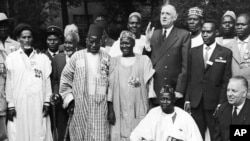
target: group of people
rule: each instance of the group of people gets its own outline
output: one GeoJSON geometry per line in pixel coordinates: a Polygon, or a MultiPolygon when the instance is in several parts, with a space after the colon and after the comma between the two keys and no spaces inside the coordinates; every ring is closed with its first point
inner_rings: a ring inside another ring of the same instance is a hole
{"type": "Polygon", "coordinates": [[[115,41],[108,36],[107,28],[108,24],[105,16],[98,16],[88,30],[85,47],[79,45],[79,36],[77,26],[73,24],[65,26],[64,35],[61,28],[56,26],[48,26],[46,34],[47,51],[43,52],[33,47],[34,31],[30,25],[22,23],[16,26],[14,30],[15,41],[9,37],[8,26],[10,21],[4,13],[0,13],[0,140],[7,141],[121,141],[198,141],[206,140],[217,141],[227,141],[231,139],[229,133],[231,124],[250,124],[250,103],[249,99],[250,63],[250,15],[244,12],[236,17],[233,11],[227,11],[220,20],[222,25],[218,26],[216,21],[204,17],[202,9],[195,7],[189,8],[187,18],[188,30],[177,28],[174,24],[178,16],[175,7],[169,4],[165,4],[161,6],[160,21],[162,28],[156,29],[149,23],[143,36],[141,29],[142,15],[135,11],[128,16],[127,30],[121,32],[119,39],[115,41]]]}

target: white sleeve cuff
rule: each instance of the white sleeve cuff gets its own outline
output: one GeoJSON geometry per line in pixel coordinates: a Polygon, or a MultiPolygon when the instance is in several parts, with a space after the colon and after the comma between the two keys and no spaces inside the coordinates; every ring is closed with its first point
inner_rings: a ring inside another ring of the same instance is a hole
{"type": "Polygon", "coordinates": [[[67,108],[69,103],[74,99],[72,94],[71,93],[69,94],[64,98],[63,103],[63,108],[67,108]]]}
{"type": "Polygon", "coordinates": [[[10,102],[8,104],[8,108],[15,107],[14,103],[10,102]]]}

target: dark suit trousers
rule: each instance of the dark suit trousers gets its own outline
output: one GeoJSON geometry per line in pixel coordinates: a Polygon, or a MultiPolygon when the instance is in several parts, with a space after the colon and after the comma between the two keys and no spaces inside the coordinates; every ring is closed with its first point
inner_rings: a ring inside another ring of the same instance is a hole
{"type": "Polygon", "coordinates": [[[195,121],[198,127],[203,138],[204,140],[205,138],[205,132],[208,126],[209,130],[211,139],[211,141],[215,140],[212,138],[215,132],[215,118],[213,116],[214,110],[205,110],[204,108],[204,104],[202,99],[200,103],[197,108],[191,108],[191,113],[193,114],[191,114],[195,121]]]}
{"type": "MultiPolygon", "coordinates": [[[[61,105],[57,105],[56,108],[56,121],[57,119],[56,123],[58,134],[58,141],[63,141],[67,125],[68,119],[69,117],[67,112],[66,109],[64,109],[61,105]]],[[[69,141],[69,136],[67,136],[67,141],[69,141]]]]}

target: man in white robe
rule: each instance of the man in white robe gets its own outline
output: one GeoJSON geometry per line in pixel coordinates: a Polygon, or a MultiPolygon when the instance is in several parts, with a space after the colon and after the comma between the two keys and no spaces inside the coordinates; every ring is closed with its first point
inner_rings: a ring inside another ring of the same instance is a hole
{"type": "Polygon", "coordinates": [[[161,90],[160,103],[161,106],[156,107],[150,110],[148,114],[146,116],[132,132],[130,137],[131,141],[186,141],[201,141],[203,140],[199,130],[195,122],[191,116],[186,112],[178,107],[174,107],[174,105],[175,97],[173,88],[167,85],[168,86],[164,86],[161,90]]]}
{"type": "MultiPolygon", "coordinates": [[[[127,26],[128,30],[136,35],[135,44],[134,49],[133,47],[133,52],[137,54],[142,54],[146,43],[146,36],[141,34],[141,22],[142,18],[140,13],[136,12],[134,12],[129,15],[128,22],[127,26]]],[[[121,50],[120,49],[120,38],[116,41],[115,41],[110,50],[109,53],[110,56],[113,57],[121,56],[122,54],[121,50]]],[[[145,48],[147,52],[150,52],[152,48],[148,47],[146,48],[145,48]]]]}
{"type": "Polygon", "coordinates": [[[6,97],[8,104],[8,123],[7,127],[8,131],[9,141],[52,141],[52,138],[50,126],[50,121],[48,116],[49,106],[49,99],[52,93],[51,88],[50,79],[51,67],[51,63],[49,59],[45,54],[39,53],[30,46],[33,40],[33,30],[29,25],[25,24],[21,24],[16,27],[14,31],[17,38],[20,43],[20,48],[16,51],[8,55],[6,61],[7,74],[6,87],[6,97]]]}

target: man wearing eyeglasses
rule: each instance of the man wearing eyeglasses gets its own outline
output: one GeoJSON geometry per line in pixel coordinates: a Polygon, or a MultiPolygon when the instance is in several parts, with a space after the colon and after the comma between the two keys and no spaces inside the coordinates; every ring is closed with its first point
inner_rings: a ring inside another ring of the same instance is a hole
{"type": "Polygon", "coordinates": [[[202,141],[202,138],[199,130],[193,118],[186,112],[180,108],[173,105],[176,99],[175,95],[174,90],[171,86],[167,85],[164,85],[161,90],[159,100],[161,105],[150,110],[148,114],[146,116],[133,131],[130,137],[131,141],[202,141]]]}
{"type": "Polygon", "coordinates": [[[66,65],[62,72],[61,76],[59,92],[62,97],[63,101],[63,107],[68,109],[69,114],[73,116],[69,128],[70,140],[73,141],[93,140],[97,141],[107,141],[109,137],[109,125],[107,119],[107,115],[108,111],[107,102],[108,74],[109,70],[109,62],[110,58],[108,54],[100,49],[100,40],[104,29],[97,25],[90,25],[87,37],[86,42],[87,49],[81,50],[73,54],[70,60],[66,65]]]}

